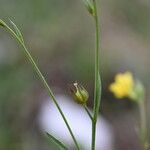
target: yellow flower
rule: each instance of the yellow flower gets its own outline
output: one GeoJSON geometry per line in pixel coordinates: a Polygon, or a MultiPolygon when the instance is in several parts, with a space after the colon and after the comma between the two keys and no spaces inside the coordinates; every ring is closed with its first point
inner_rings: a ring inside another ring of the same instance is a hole
{"type": "Polygon", "coordinates": [[[132,74],[129,72],[124,72],[126,73],[121,73],[116,75],[115,80],[116,81],[109,86],[109,90],[113,93],[114,93],[114,95],[118,98],[131,97],[131,95],[133,91],[134,84],[134,80],[132,74]]]}

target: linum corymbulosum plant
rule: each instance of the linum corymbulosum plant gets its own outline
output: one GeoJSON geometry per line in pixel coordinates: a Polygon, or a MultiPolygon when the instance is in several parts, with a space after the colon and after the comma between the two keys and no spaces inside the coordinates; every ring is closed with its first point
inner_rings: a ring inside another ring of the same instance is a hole
{"type": "MultiPolygon", "coordinates": [[[[99,67],[99,40],[99,22],[97,8],[97,4],[96,0],[86,0],[82,1],[84,2],[86,8],[90,15],[93,20],[95,28],[95,75],[94,92],[93,109],[92,114],[89,110],[86,104],[86,103],[88,99],[89,95],[85,88],[81,85],[79,83],[75,82],[70,88],[72,95],[76,102],[80,104],[84,108],[87,113],[87,115],[91,120],[92,126],[91,130],[92,130],[91,150],[95,150],[96,132],[96,127],[99,110],[100,106],[101,96],[101,81],[99,67]]],[[[42,73],[39,68],[36,62],[30,53],[27,47],[22,34],[20,30],[11,19],[10,21],[10,25],[9,25],[2,20],[0,18],[0,26],[5,29],[17,40],[18,44],[20,44],[25,55],[27,59],[28,60],[35,71],[37,75],[41,81],[48,94],[54,103],[58,110],[62,118],[63,119],[75,145],[75,149],[80,150],[81,150],[78,141],[75,136],[69,124],[68,123],[67,119],[64,114],[56,99],[54,94],[51,89],[42,73]]],[[[52,140],[58,145],[60,149],[63,149],[68,150],[67,145],[65,145],[60,141],[53,136],[47,133],[47,136],[52,140]]]]}

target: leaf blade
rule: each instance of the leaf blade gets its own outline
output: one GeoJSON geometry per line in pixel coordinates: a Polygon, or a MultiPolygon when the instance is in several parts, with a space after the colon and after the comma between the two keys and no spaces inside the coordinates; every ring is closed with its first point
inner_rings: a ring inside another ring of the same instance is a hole
{"type": "Polygon", "coordinates": [[[47,137],[51,139],[53,142],[54,140],[54,143],[58,145],[62,150],[68,150],[68,148],[61,142],[53,136],[51,134],[47,133],[46,132],[47,137]]]}

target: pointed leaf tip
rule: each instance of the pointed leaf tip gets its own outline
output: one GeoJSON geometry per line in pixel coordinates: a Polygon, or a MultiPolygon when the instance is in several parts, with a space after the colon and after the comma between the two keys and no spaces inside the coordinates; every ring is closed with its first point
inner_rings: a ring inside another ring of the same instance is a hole
{"type": "Polygon", "coordinates": [[[6,25],[4,21],[0,19],[0,26],[5,27],[6,25]]]}
{"type": "Polygon", "coordinates": [[[10,19],[9,20],[15,30],[15,32],[18,37],[21,41],[22,42],[24,43],[23,37],[21,32],[14,22],[10,19]]]}
{"type": "Polygon", "coordinates": [[[63,150],[68,150],[68,148],[61,142],[60,141],[50,134],[46,132],[47,137],[49,138],[56,144],[63,150]]]}

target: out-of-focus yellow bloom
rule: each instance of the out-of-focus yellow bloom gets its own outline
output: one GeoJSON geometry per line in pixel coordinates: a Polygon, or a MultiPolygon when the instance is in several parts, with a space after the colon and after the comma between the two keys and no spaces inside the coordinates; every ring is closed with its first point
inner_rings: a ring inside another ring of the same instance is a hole
{"type": "Polygon", "coordinates": [[[114,83],[113,83],[109,86],[109,90],[113,93],[114,93],[114,95],[118,98],[130,97],[133,92],[134,82],[134,80],[132,74],[129,72],[124,72],[126,73],[121,73],[116,75],[114,83]]]}

